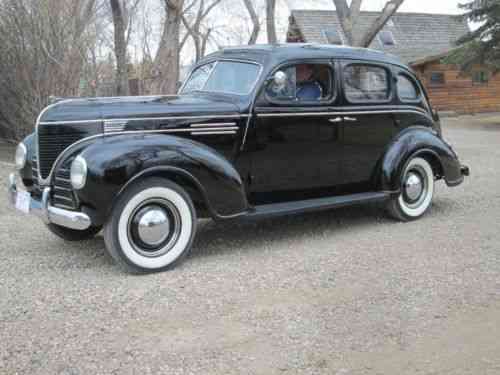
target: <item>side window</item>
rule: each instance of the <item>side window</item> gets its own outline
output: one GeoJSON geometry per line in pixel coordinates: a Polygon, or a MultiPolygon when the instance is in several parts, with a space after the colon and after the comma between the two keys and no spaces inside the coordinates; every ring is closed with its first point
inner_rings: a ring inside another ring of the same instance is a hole
{"type": "Polygon", "coordinates": [[[418,87],[414,81],[408,76],[404,74],[399,74],[397,82],[397,89],[400,100],[404,102],[407,101],[415,101],[419,99],[420,95],[418,87]]]}
{"type": "Polygon", "coordinates": [[[269,100],[288,104],[291,102],[296,103],[313,104],[331,100],[334,96],[334,78],[332,67],[327,64],[298,64],[285,67],[274,73],[279,75],[281,79],[277,80],[272,77],[266,89],[266,95],[269,100]]]}
{"type": "Polygon", "coordinates": [[[352,64],[344,68],[344,82],[345,94],[348,100],[352,102],[376,102],[385,101],[390,98],[390,93],[389,72],[384,68],[372,65],[352,64]]]}

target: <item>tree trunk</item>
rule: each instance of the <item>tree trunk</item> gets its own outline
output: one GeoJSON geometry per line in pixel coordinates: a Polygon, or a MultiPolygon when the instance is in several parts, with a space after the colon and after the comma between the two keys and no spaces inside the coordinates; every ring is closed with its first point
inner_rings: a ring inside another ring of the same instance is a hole
{"type": "Polygon", "coordinates": [[[348,45],[354,45],[353,28],[353,21],[351,17],[351,12],[346,0],[333,0],[337,14],[345,36],[348,45]]]}
{"type": "Polygon", "coordinates": [[[129,95],[129,82],[127,66],[127,45],[125,37],[125,19],[122,5],[119,0],[110,0],[110,3],[113,17],[114,31],[114,48],[116,59],[116,95],[129,95]]]}
{"type": "Polygon", "coordinates": [[[260,31],[260,24],[258,16],[253,6],[252,1],[253,0],[243,0],[251,19],[253,26],[251,35],[248,44],[251,45],[255,44],[259,35],[260,31]]]}
{"type": "Polygon", "coordinates": [[[277,43],[277,39],[275,21],[275,14],[276,0],[266,0],[266,19],[267,29],[268,43],[273,44],[277,43]]]}
{"type": "Polygon", "coordinates": [[[179,79],[179,74],[180,32],[180,26],[182,18],[183,4],[185,0],[164,0],[166,15],[165,23],[163,28],[163,32],[155,62],[156,71],[159,76],[155,89],[156,93],[160,94],[175,94],[177,91],[177,87],[179,79]]]}
{"type": "Polygon", "coordinates": [[[349,8],[346,0],[333,0],[340,23],[348,45],[360,47],[368,47],[387,22],[397,11],[404,1],[405,0],[391,0],[387,2],[379,17],[373,22],[364,34],[359,34],[356,29],[356,24],[360,16],[362,0],[352,0],[349,8]]]}

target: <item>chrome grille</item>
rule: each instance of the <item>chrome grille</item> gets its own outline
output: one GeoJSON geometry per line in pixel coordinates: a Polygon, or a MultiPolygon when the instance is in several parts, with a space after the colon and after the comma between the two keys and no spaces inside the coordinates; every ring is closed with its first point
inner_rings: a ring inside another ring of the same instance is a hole
{"type": "Polygon", "coordinates": [[[78,204],[74,195],[70,181],[70,173],[69,169],[59,168],[56,172],[55,177],[53,181],[52,198],[52,204],[57,207],[74,210],[78,208],[78,204]]]}
{"type": "Polygon", "coordinates": [[[39,126],[37,130],[38,142],[38,166],[40,175],[44,180],[48,177],[56,159],[67,147],[80,140],[89,136],[102,133],[102,123],[83,123],[79,124],[62,125],[60,124],[44,124],[39,126]]]}
{"type": "Polygon", "coordinates": [[[37,157],[33,156],[31,161],[32,171],[32,179],[33,183],[32,188],[32,192],[38,197],[41,193],[41,189],[39,184],[38,175],[38,166],[37,157]]]}

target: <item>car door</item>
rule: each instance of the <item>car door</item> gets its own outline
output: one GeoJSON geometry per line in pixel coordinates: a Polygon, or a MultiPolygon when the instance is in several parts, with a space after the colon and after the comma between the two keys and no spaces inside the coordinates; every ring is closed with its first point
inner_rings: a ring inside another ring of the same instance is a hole
{"type": "Polygon", "coordinates": [[[334,65],[328,61],[303,61],[281,67],[280,71],[287,72],[288,84],[298,86],[292,73],[295,66],[306,63],[313,66],[318,82],[322,87],[321,99],[299,99],[293,87],[282,97],[270,96],[268,87],[263,91],[257,101],[255,112],[256,116],[254,126],[255,151],[252,157],[252,177],[251,193],[308,190],[316,189],[336,185],[340,175],[340,149],[339,145],[340,135],[341,117],[331,115],[337,95],[334,65]]]}
{"type": "Polygon", "coordinates": [[[397,133],[393,112],[394,108],[393,104],[394,98],[391,70],[387,66],[366,62],[342,62],[342,82],[344,98],[342,132],[342,151],[343,157],[341,169],[342,183],[346,185],[359,185],[360,190],[367,190],[372,189],[371,178],[378,162],[389,143],[397,133]]]}

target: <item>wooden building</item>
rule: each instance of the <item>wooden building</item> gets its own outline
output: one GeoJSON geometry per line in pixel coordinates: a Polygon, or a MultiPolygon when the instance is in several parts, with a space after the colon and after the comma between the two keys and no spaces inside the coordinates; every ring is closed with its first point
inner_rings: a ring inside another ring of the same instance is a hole
{"type": "MultiPolygon", "coordinates": [[[[483,66],[475,66],[470,73],[462,71],[459,66],[447,63],[447,57],[452,50],[456,48],[456,40],[469,31],[466,21],[451,15],[444,15],[413,13],[396,13],[379,33],[369,47],[396,55],[415,70],[426,86],[433,106],[440,111],[450,111],[459,113],[500,112],[500,74],[495,74],[483,66]]],[[[340,22],[335,11],[313,10],[293,10],[290,17],[287,42],[303,42],[342,45],[345,41],[340,22]]],[[[357,25],[362,33],[378,17],[379,13],[373,12],[362,12],[357,25]]]]}

